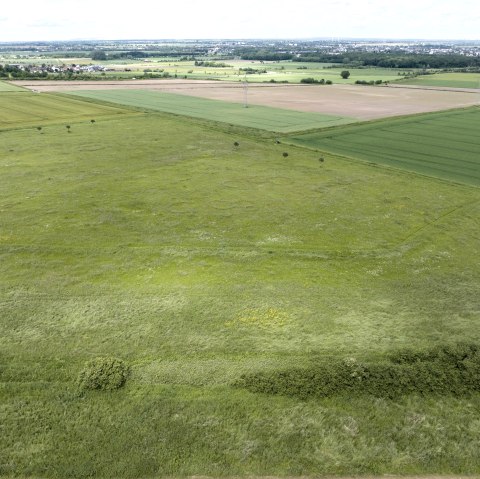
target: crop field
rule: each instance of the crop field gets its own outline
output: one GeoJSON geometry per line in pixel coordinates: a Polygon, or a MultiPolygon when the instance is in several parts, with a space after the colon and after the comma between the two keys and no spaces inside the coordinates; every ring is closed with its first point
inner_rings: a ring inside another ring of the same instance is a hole
{"type": "MultiPolygon", "coordinates": [[[[294,110],[297,121],[304,116],[298,116],[298,111],[359,119],[371,119],[465,107],[478,104],[478,95],[473,91],[451,91],[425,90],[412,87],[394,88],[394,87],[346,85],[289,85],[255,84],[248,83],[248,104],[291,110],[294,110]]],[[[241,82],[198,81],[175,79],[139,80],[105,81],[16,81],[16,85],[44,92],[72,93],[81,90],[143,90],[186,95],[208,99],[240,104],[244,103],[244,90],[241,82]]],[[[178,108],[186,100],[178,99],[178,105],[171,105],[172,109],[178,108]]]]}
{"type": "Polygon", "coordinates": [[[440,73],[428,75],[424,75],[410,79],[402,80],[401,83],[412,85],[437,87],[458,88],[475,89],[479,89],[479,97],[478,101],[480,104],[480,73],[470,73],[456,72],[454,73],[440,73]]]}
{"type": "Polygon", "coordinates": [[[24,89],[6,82],[0,81],[0,93],[5,92],[13,92],[11,91],[20,92],[25,92],[29,90],[24,89]]]}
{"type": "Polygon", "coordinates": [[[480,186],[480,108],[475,107],[470,109],[452,111],[374,122],[354,128],[347,127],[325,132],[307,134],[290,138],[296,144],[306,146],[372,162],[396,167],[424,174],[480,186]]]}
{"type": "MultiPolygon", "coordinates": [[[[479,188],[376,165],[274,141],[272,136],[248,129],[155,111],[115,114],[122,110],[61,95],[4,93],[13,106],[22,98],[45,98],[43,115],[51,120],[47,128],[2,126],[0,138],[0,477],[85,478],[301,476],[472,475],[480,473],[480,393],[457,394],[399,393],[389,397],[345,392],[323,397],[301,397],[250,391],[239,382],[243,374],[276,374],[293,367],[308,369],[321,363],[386,362],[389,354],[407,347],[417,350],[464,341],[480,344],[479,188]],[[125,384],[115,390],[88,389],[83,380],[94,358],[113,357],[126,364],[125,384]],[[71,105],[69,134],[62,116],[49,107],[71,105]],[[102,121],[83,121],[95,108],[102,121]]],[[[475,129],[478,117],[471,111],[432,116],[433,123],[475,129]]],[[[469,150],[476,139],[461,133],[455,147],[469,150]]],[[[329,130],[335,135],[353,128],[348,125],[329,130]]],[[[374,136],[371,125],[364,125],[364,136],[374,136]]],[[[415,130],[428,131],[428,120],[415,130]]]]}
{"type": "Polygon", "coordinates": [[[109,117],[127,113],[124,109],[95,104],[77,99],[42,93],[42,94],[19,91],[2,94],[0,104],[0,129],[33,126],[40,126],[61,121],[78,121],[109,117]]]}
{"type": "Polygon", "coordinates": [[[316,113],[308,113],[297,111],[267,107],[259,105],[250,105],[246,109],[243,103],[235,103],[161,92],[155,92],[143,90],[99,90],[84,91],[80,90],[70,93],[80,97],[132,106],[210,120],[228,123],[245,127],[256,128],[283,133],[339,125],[354,122],[352,118],[316,113]]]}

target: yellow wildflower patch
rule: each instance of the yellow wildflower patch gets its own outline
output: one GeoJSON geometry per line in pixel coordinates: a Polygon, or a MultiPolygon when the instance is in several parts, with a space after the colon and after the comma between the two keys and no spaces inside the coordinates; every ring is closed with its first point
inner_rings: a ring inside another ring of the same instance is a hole
{"type": "Polygon", "coordinates": [[[235,326],[254,326],[260,328],[282,327],[286,325],[290,319],[289,314],[285,311],[273,308],[258,308],[253,309],[245,309],[240,315],[234,319],[226,322],[225,325],[230,327],[235,326]]]}

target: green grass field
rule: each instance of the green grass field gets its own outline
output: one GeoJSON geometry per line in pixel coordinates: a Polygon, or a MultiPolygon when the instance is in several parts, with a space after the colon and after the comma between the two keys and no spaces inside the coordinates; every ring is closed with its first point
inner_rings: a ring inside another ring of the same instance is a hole
{"type": "MultiPolygon", "coordinates": [[[[212,476],[426,475],[479,474],[480,394],[463,397],[406,395],[391,400],[350,395],[306,400],[252,393],[231,386],[242,373],[306,366],[333,358],[381,359],[390,351],[407,346],[417,348],[457,341],[480,341],[479,189],[338,157],[302,148],[277,144],[250,131],[156,112],[113,116],[91,124],[80,115],[67,135],[62,114],[40,134],[34,127],[1,131],[0,156],[0,471],[2,477],[118,478],[212,476]],[[105,355],[120,357],[132,367],[126,386],[118,391],[80,391],[76,380],[87,359],[105,355]]],[[[57,96],[56,101],[71,105],[69,98],[57,96]]],[[[89,108],[105,108],[90,102],[89,108]]]]}
{"type": "Polygon", "coordinates": [[[396,119],[377,121],[362,125],[345,127],[333,130],[291,137],[291,141],[296,144],[381,164],[387,165],[441,178],[462,182],[474,185],[480,185],[480,108],[474,107],[469,109],[426,114],[396,119]]]}
{"type": "Polygon", "coordinates": [[[7,92],[27,92],[28,90],[22,88],[3,81],[0,81],[0,93],[7,92]]]}
{"type": "MultiPolygon", "coordinates": [[[[454,73],[438,73],[430,75],[425,75],[400,81],[403,83],[411,85],[425,86],[440,87],[459,88],[480,89],[480,73],[470,73],[456,72],[454,73]]],[[[479,94],[479,103],[480,101],[480,93],[479,94]]]]}
{"type": "Polygon", "coordinates": [[[100,105],[73,98],[63,98],[56,95],[41,93],[42,94],[21,91],[2,94],[0,105],[0,129],[35,126],[42,126],[61,121],[83,121],[92,119],[105,118],[133,112],[110,106],[100,105]]]}
{"type": "Polygon", "coordinates": [[[194,117],[246,127],[263,129],[274,132],[285,133],[315,128],[339,125],[358,121],[352,118],[274,108],[257,105],[250,105],[245,109],[243,102],[243,92],[239,90],[239,103],[233,103],[196,97],[160,92],[156,92],[141,90],[106,90],[76,91],[70,94],[95,100],[106,101],[136,107],[194,117]]]}

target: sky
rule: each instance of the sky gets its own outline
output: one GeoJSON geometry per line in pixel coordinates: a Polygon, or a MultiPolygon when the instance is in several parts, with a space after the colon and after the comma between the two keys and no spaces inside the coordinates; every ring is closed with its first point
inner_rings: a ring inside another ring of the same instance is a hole
{"type": "Polygon", "coordinates": [[[453,39],[480,40],[480,0],[256,0],[184,0],[180,1],[140,0],[125,2],[109,0],[24,0],[2,2],[0,13],[0,42],[44,40],[132,39],[239,39],[256,38],[260,39],[357,38],[400,39],[453,39]]]}

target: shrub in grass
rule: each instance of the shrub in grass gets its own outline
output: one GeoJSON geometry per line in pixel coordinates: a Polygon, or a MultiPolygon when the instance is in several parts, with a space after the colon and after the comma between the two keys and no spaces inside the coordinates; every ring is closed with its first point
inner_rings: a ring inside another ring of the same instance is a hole
{"type": "Polygon", "coordinates": [[[288,157],[288,153],[287,152],[283,152],[283,154],[282,154],[284,158],[288,157]]]}
{"type": "Polygon", "coordinates": [[[408,394],[430,395],[439,394],[466,395],[475,391],[480,391],[480,347],[474,344],[455,344],[421,351],[409,350],[398,351],[391,356],[390,361],[369,364],[359,362],[352,358],[340,361],[317,364],[305,369],[293,368],[281,371],[264,372],[244,375],[234,385],[245,388],[253,392],[276,394],[305,398],[312,397],[325,397],[340,394],[365,394],[393,399],[408,394]]]}
{"type": "Polygon", "coordinates": [[[84,368],[80,373],[78,380],[79,387],[86,390],[114,390],[123,386],[129,374],[129,369],[125,362],[119,359],[111,357],[99,357],[87,362],[84,368]]]}

